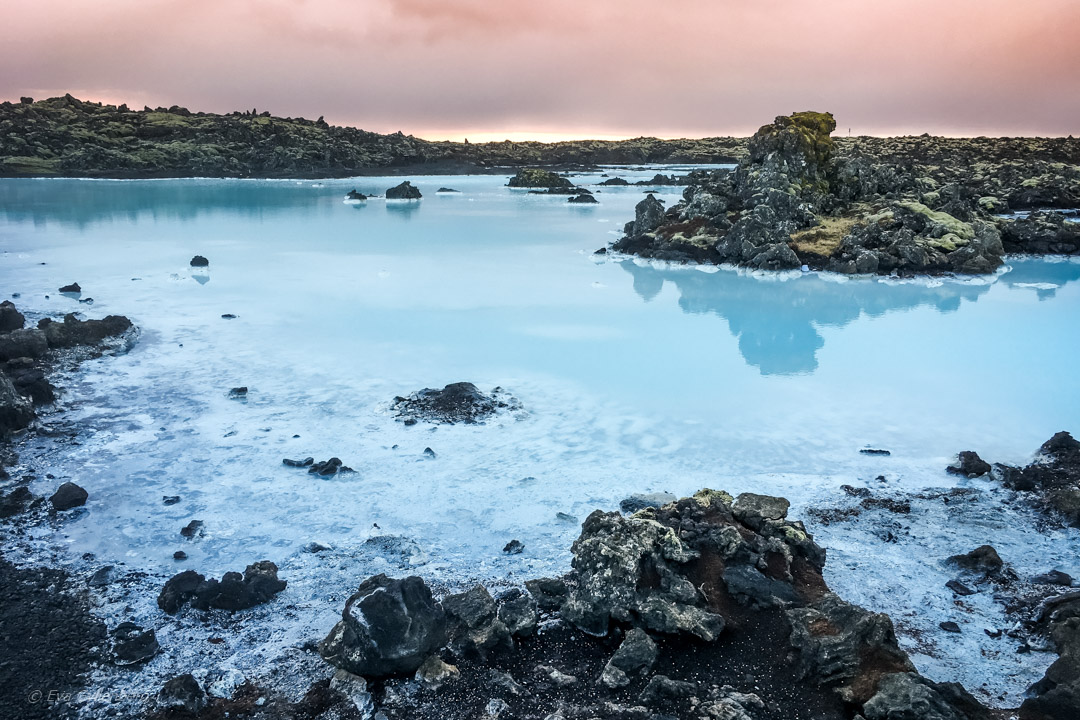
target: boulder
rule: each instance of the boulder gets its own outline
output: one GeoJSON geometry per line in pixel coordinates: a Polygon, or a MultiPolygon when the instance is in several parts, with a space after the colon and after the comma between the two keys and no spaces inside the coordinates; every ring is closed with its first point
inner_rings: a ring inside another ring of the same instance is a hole
{"type": "Polygon", "coordinates": [[[319,653],[330,663],[349,672],[369,678],[375,678],[414,673],[426,658],[446,643],[446,618],[442,606],[433,600],[430,590],[422,578],[411,576],[399,581],[380,574],[365,580],[346,603],[341,620],[319,646],[319,653]]]}
{"type": "Polygon", "coordinates": [[[30,402],[19,393],[9,378],[4,374],[0,372],[0,437],[14,431],[18,431],[27,427],[34,420],[34,412],[30,402]]]}
{"type": "Polygon", "coordinates": [[[88,494],[86,490],[72,482],[64,482],[48,500],[56,511],[64,511],[78,507],[83,506],[88,498],[88,494]]]}
{"type": "Polygon", "coordinates": [[[423,198],[419,189],[412,185],[410,181],[404,181],[400,184],[386,190],[385,194],[386,200],[417,200],[423,198]]]}
{"type": "Polygon", "coordinates": [[[59,288],[58,291],[62,293],[81,293],[81,289],[80,285],[76,282],[59,288]]]}
{"type": "Polygon", "coordinates": [[[665,207],[663,202],[650,193],[635,206],[635,219],[625,232],[629,236],[638,236],[655,231],[662,223],[664,219],[665,207]]]}
{"type": "Polygon", "coordinates": [[[447,596],[441,600],[447,622],[447,632],[451,648],[460,656],[486,656],[491,650],[512,648],[510,628],[498,617],[498,609],[494,600],[485,587],[478,585],[466,592],[447,596]]]}
{"type": "Polygon", "coordinates": [[[626,635],[618,649],[605,666],[600,681],[605,686],[611,688],[625,687],[630,684],[632,675],[646,674],[651,670],[658,656],[658,650],[656,645],[646,632],[638,628],[632,628],[626,635]]]}
{"type": "Polygon", "coordinates": [[[196,255],[191,259],[189,263],[191,267],[198,267],[200,268],[209,266],[209,260],[205,257],[200,255],[196,255]]]}
{"type": "Polygon", "coordinates": [[[46,335],[42,330],[34,328],[19,328],[0,335],[0,361],[4,361],[19,358],[28,358],[35,359],[43,357],[47,352],[49,346],[46,335]]]}
{"type": "Polygon", "coordinates": [[[1067,432],[1061,431],[1041,446],[1033,462],[1021,470],[1005,468],[1003,473],[1005,485],[1014,489],[1034,493],[1042,505],[1060,513],[1069,524],[1080,528],[1080,443],[1067,432]]]}
{"type": "Polygon", "coordinates": [[[581,194],[572,196],[568,198],[568,203],[587,204],[596,204],[599,202],[590,194],[583,193],[581,194]]]}
{"type": "Polygon", "coordinates": [[[23,328],[25,321],[25,317],[19,312],[14,304],[10,300],[6,300],[0,303],[0,333],[5,333],[23,328]]]}

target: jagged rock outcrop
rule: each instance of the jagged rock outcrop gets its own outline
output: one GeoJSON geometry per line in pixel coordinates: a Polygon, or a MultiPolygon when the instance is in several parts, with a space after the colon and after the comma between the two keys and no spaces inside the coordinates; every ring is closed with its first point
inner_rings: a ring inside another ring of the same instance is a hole
{"type": "Polygon", "coordinates": [[[978,141],[951,142],[938,138],[900,139],[832,139],[835,123],[830,114],[805,112],[781,117],[760,129],[748,143],[748,155],[735,170],[692,174],[682,202],[667,211],[658,226],[627,223],[624,237],[612,245],[613,250],[665,260],[732,264],[760,270],[789,270],[803,266],[848,274],[988,274],[1000,267],[1005,251],[1072,254],[1080,251],[1076,223],[1066,223],[1061,213],[1035,213],[1029,218],[1011,220],[998,216],[1012,207],[1064,207],[1080,193],[1080,143],[1071,141],[1057,144],[1055,157],[1066,157],[1074,166],[1034,159],[1029,168],[1014,159],[1024,150],[1038,156],[1047,150],[1039,142],[1019,139],[981,145],[978,141]],[[972,175],[961,174],[981,152],[989,158],[972,175]]]}
{"type": "Polygon", "coordinates": [[[386,200],[418,200],[423,197],[419,189],[412,185],[410,181],[404,181],[398,185],[388,189],[384,192],[386,200]]]}
{"type": "Polygon", "coordinates": [[[132,329],[132,322],[124,316],[111,315],[101,320],[80,320],[73,314],[67,314],[60,323],[47,318],[42,319],[38,324],[39,329],[43,331],[50,348],[68,348],[80,345],[91,345],[96,344],[110,337],[120,336],[132,329]]]}

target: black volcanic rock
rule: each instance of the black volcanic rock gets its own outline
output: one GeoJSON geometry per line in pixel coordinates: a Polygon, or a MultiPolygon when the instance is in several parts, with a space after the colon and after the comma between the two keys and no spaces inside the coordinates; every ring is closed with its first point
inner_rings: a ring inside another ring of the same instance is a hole
{"type": "Polygon", "coordinates": [[[63,511],[84,505],[88,498],[88,494],[86,490],[72,482],[64,482],[49,499],[50,503],[56,511],[63,511]]]}
{"type": "Polygon", "coordinates": [[[248,566],[242,575],[238,572],[226,572],[221,580],[209,579],[191,569],[176,575],[166,582],[157,598],[158,606],[167,613],[175,614],[187,603],[200,610],[205,611],[214,608],[234,611],[248,608],[267,602],[276,594],[285,589],[287,582],[278,579],[276,565],[268,561],[261,561],[248,566]]]}
{"type": "Polygon", "coordinates": [[[191,267],[209,267],[209,260],[205,257],[200,255],[196,255],[191,259],[189,263],[191,267]]]}
{"type": "Polygon", "coordinates": [[[395,199],[412,200],[417,200],[422,198],[421,192],[408,181],[404,181],[400,184],[386,190],[385,195],[387,200],[395,199]]]}
{"type": "Polygon", "coordinates": [[[341,620],[319,646],[319,653],[331,664],[354,674],[374,678],[415,672],[429,655],[443,646],[447,640],[445,614],[440,604],[434,601],[430,590],[421,578],[413,576],[399,580],[377,575],[364,581],[346,603],[341,620]]]}

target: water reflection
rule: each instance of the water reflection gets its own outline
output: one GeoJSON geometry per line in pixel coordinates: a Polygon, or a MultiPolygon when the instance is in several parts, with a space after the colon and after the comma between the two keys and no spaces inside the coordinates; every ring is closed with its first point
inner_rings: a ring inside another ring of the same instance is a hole
{"type": "MultiPolygon", "coordinates": [[[[900,283],[884,287],[881,282],[861,278],[839,283],[811,274],[782,282],[726,271],[709,274],[681,268],[665,269],[624,260],[618,264],[632,276],[633,289],[646,303],[654,299],[669,281],[679,292],[678,306],[687,314],[713,314],[727,321],[745,361],[765,375],[811,373],[817,369],[817,351],[825,345],[819,327],[844,327],[861,316],[880,317],[886,313],[928,306],[942,313],[956,312],[964,301],[973,302],[989,291],[992,285],[951,282],[935,285],[920,283],[900,283]]],[[[1069,262],[1054,263],[1024,258],[1012,264],[1013,270],[997,280],[1011,287],[1033,287],[1042,300],[1052,296],[1057,289],[1080,278],[1080,264],[1069,262]]]]}

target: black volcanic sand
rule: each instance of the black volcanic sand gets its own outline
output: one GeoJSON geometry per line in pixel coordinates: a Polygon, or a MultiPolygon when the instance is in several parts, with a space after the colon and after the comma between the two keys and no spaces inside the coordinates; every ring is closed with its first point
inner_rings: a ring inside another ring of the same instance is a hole
{"type": "MultiPolygon", "coordinates": [[[[461,677],[433,692],[422,689],[415,694],[415,704],[395,708],[384,704],[385,689],[375,686],[376,705],[391,719],[436,720],[459,717],[483,717],[486,704],[493,698],[503,699],[510,707],[499,718],[543,719],[558,709],[559,704],[582,705],[610,702],[632,707],[646,704],[637,699],[650,677],[663,674],[675,680],[696,682],[698,690],[693,696],[705,701],[712,686],[730,685],[738,692],[758,694],[768,708],[752,711],[758,720],[826,720],[846,718],[840,698],[833,690],[796,681],[796,669],[788,661],[788,626],[780,610],[746,612],[713,643],[677,638],[658,639],[659,657],[653,670],[646,677],[635,677],[627,688],[611,691],[596,684],[605,665],[618,647],[621,638],[592,638],[562,623],[534,637],[520,640],[518,651],[498,654],[486,664],[460,663],[461,677]],[[506,673],[527,689],[529,695],[516,696],[492,683],[490,668],[506,673]],[[535,669],[543,664],[578,678],[575,684],[560,687],[535,669]]],[[[688,699],[665,700],[649,709],[654,712],[679,718],[695,716],[688,699]]]]}
{"type": "Polygon", "coordinates": [[[19,569],[0,557],[0,699],[0,718],[27,720],[76,717],[77,695],[84,686],[80,676],[101,658],[106,642],[106,626],[91,615],[86,591],[75,589],[67,573],[52,569],[19,569]]]}

